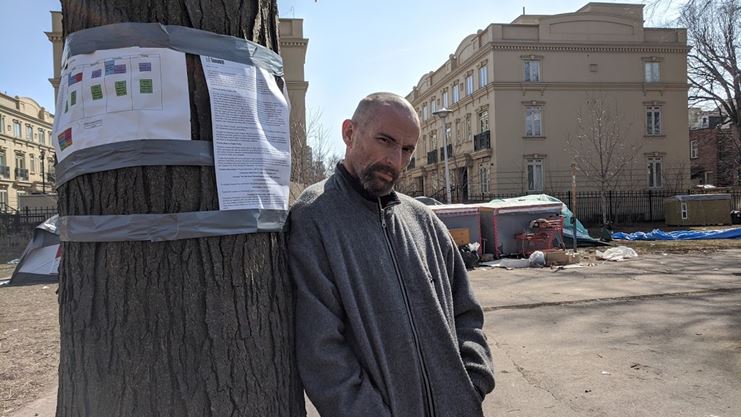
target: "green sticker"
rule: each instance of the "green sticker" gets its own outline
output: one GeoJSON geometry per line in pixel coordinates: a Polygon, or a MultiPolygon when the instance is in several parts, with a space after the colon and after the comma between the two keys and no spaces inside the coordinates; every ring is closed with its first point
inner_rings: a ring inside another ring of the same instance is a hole
{"type": "Polygon", "coordinates": [[[139,80],[140,88],[140,93],[143,94],[152,94],[153,92],[153,84],[152,79],[141,79],[139,80]]]}
{"type": "Polygon", "coordinates": [[[91,86],[91,92],[93,101],[94,100],[98,100],[103,98],[103,94],[101,85],[100,84],[96,84],[96,85],[91,86]]]}
{"type": "Polygon", "coordinates": [[[70,95],[70,105],[73,106],[76,104],[76,91],[72,91],[70,95]]]}
{"type": "Polygon", "coordinates": [[[123,96],[127,95],[127,92],[126,81],[116,81],[115,83],[115,87],[116,95],[119,96],[123,96]]]}

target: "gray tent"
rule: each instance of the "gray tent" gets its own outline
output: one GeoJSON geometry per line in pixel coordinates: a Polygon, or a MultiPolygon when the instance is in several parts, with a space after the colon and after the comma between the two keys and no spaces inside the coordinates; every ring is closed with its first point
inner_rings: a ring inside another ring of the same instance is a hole
{"type": "Polygon", "coordinates": [[[57,282],[58,278],[58,271],[61,254],[61,249],[59,237],[57,229],[57,214],[35,228],[31,239],[24,251],[12,275],[8,285],[25,285],[39,283],[57,282]]]}

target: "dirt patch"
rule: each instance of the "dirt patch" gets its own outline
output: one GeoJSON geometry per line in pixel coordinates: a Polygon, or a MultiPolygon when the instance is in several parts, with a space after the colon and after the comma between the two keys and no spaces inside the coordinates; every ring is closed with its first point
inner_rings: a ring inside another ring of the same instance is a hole
{"type": "Polygon", "coordinates": [[[59,338],[57,290],[58,284],[51,285],[36,285],[20,287],[0,287],[0,363],[0,417],[5,417],[49,391],[57,382],[57,373],[59,358],[59,338]]]}

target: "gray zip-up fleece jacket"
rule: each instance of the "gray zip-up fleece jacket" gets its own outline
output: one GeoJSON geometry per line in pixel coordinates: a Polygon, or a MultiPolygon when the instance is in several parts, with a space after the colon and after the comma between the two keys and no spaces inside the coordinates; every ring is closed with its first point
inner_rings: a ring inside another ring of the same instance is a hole
{"type": "Polygon", "coordinates": [[[309,187],[292,208],[290,213],[289,262],[296,289],[296,348],[299,371],[307,394],[323,417],[482,417],[482,397],[495,387],[490,353],[483,330],[483,312],[473,295],[462,258],[441,221],[424,205],[405,195],[395,193],[374,202],[365,197],[357,181],[339,164],[336,173],[325,181],[309,187]]]}

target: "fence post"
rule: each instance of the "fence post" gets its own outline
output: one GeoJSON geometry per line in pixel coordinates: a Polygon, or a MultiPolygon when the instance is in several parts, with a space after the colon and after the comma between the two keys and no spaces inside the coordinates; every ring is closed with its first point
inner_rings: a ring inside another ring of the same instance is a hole
{"type": "Polygon", "coordinates": [[[653,212],[652,195],[652,191],[650,188],[648,191],[649,212],[649,221],[652,222],[653,222],[653,212]]]}

